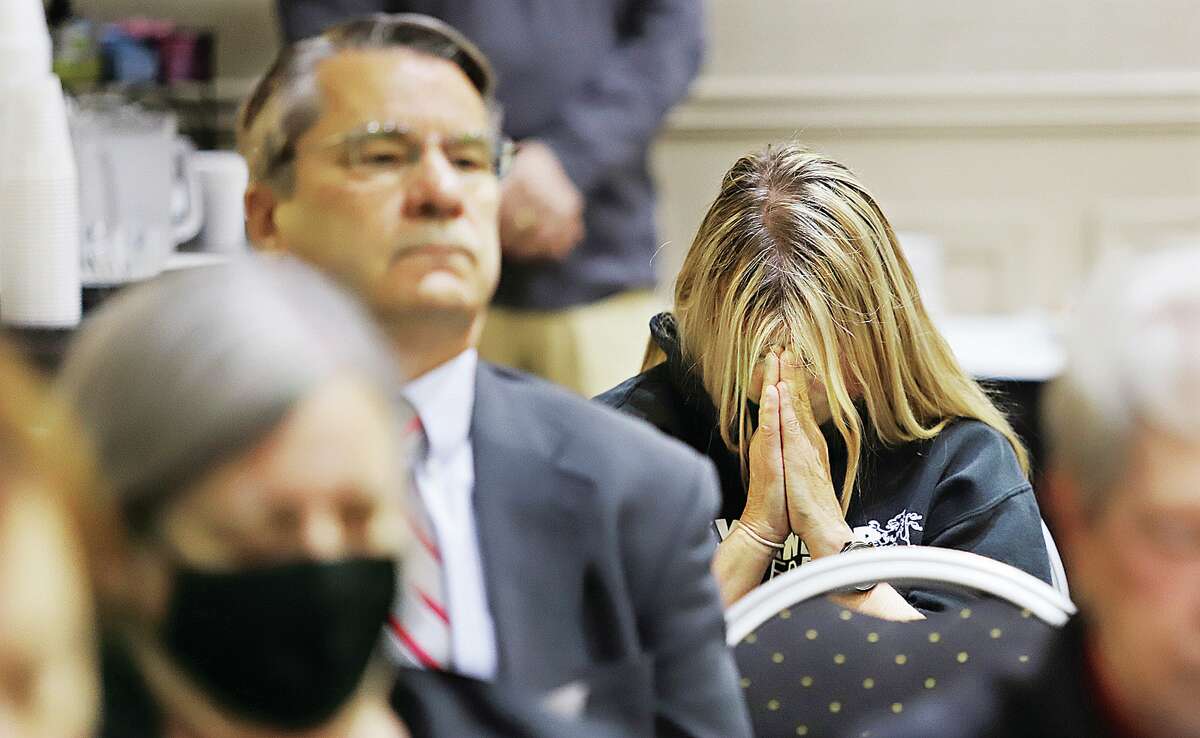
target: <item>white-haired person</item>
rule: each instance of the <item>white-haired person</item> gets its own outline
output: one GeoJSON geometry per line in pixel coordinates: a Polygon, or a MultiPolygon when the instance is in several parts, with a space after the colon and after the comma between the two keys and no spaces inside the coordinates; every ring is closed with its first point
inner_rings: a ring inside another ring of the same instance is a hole
{"type": "MultiPolygon", "coordinates": [[[[654,317],[644,371],[596,399],[642,418],[709,456],[719,468],[724,504],[715,529],[721,540],[713,565],[725,603],[733,602],[767,578],[814,559],[869,545],[930,545],[965,550],[1005,561],[1049,582],[1050,570],[1037,503],[1028,478],[1028,454],[1005,418],[977,383],[963,371],[929,317],[890,224],[866,186],[845,166],[789,142],[740,158],[726,174],[683,263],[675,287],[674,311],[654,317]]],[[[946,607],[949,600],[933,592],[903,591],[882,583],[842,599],[849,607],[890,619],[915,619],[946,607]]]]}
{"type": "Polygon", "coordinates": [[[1084,735],[1089,738],[1200,737],[1200,553],[1200,248],[1193,247],[1110,263],[1089,285],[1068,336],[1066,370],[1048,389],[1042,412],[1050,452],[1045,497],[1072,580],[1072,593],[1081,609],[1044,647],[1038,672],[1026,679],[975,673],[934,700],[906,705],[904,720],[889,715],[873,727],[898,738],[1043,738],[1084,735]]]}
{"type": "Polygon", "coordinates": [[[226,265],[173,274],[118,295],[90,318],[68,353],[59,382],[60,395],[70,401],[95,448],[106,494],[118,510],[120,541],[98,565],[99,601],[105,632],[103,738],[173,738],[374,738],[481,735],[574,735],[584,727],[553,719],[515,695],[451,675],[403,669],[397,676],[378,646],[393,603],[420,595],[408,588],[398,593],[398,575],[423,526],[407,508],[406,427],[413,415],[396,401],[393,358],[355,303],[315,272],[290,259],[247,259],[226,265]]]}

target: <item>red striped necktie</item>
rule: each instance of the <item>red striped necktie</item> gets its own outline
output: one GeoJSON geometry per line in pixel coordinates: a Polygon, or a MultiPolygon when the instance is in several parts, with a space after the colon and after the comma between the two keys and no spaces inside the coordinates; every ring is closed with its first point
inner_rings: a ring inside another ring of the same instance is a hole
{"type": "Polygon", "coordinates": [[[428,439],[419,418],[415,418],[405,430],[419,435],[408,492],[407,518],[413,539],[404,561],[401,602],[389,619],[389,630],[392,641],[409,666],[445,671],[450,667],[452,648],[449,612],[446,607],[444,570],[435,532],[422,497],[422,483],[429,485],[431,468],[428,439]]]}

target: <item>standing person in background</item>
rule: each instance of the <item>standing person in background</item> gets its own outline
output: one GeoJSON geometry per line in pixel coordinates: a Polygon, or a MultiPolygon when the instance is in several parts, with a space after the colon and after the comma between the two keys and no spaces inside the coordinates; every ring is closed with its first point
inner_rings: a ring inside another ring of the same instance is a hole
{"type": "Polygon", "coordinates": [[[353,19],[285,48],[244,104],[238,119],[238,142],[252,176],[245,196],[249,234],[258,248],[300,256],[350,287],[366,301],[399,356],[407,359],[401,390],[420,418],[423,451],[413,469],[420,500],[433,523],[423,559],[425,607],[397,613],[390,628],[397,659],[547,693],[567,685],[586,697],[587,714],[612,719],[634,734],[737,737],[750,732],[710,565],[714,546],[708,529],[716,509],[716,478],[709,461],[645,425],[534,378],[480,361],[475,346],[498,278],[501,139],[488,112],[493,79],[485,56],[456,30],[429,16],[404,14],[353,19]]]}
{"type": "Polygon", "coordinates": [[[87,553],[101,550],[111,534],[106,508],[90,495],[93,477],[90,457],[70,419],[47,404],[43,388],[6,347],[0,347],[0,384],[4,389],[0,404],[0,736],[7,738],[91,738],[98,718],[99,685],[91,587],[87,553]],[[86,541],[81,535],[85,529],[97,534],[86,541]]]}
{"type": "Polygon", "coordinates": [[[702,0],[279,0],[278,11],[288,41],[311,36],[342,19],[375,11],[424,13],[446,20],[479,46],[498,71],[497,99],[503,107],[503,131],[519,144],[513,165],[504,182],[500,224],[504,259],[502,276],[479,348],[484,358],[543,376],[590,397],[636,371],[644,348],[636,333],[655,310],[653,255],[657,247],[654,186],[648,168],[648,147],[667,112],[684,96],[702,61],[704,25],[702,0]]]}
{"type": "Polygon", "coordinates": [[[1108,265],[1090,284],[1066,334],[1067,363],[1063,374],[1048,386],[1041,408],[1050,451],[1045,498],[1061,544],[1080,612],[1046,643],[1038,671],[1025,679],[976,672],[919,703],[906,704],[903,716],[885,715],[846,734],[859,737],[863,732],[905,738],[1200,738],[1200,539],[1200,247],[1167,251],[1108,265]]]}

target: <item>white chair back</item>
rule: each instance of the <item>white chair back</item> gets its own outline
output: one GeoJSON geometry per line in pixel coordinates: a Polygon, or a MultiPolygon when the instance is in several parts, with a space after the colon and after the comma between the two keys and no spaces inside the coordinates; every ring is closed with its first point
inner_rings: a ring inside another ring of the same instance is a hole
{"type": "MultiPolygon", "coordinates": [[[[969,588],[1007,601],[1051,625],[1062,626],[1076,611],[1075,606],[1063,592],[1027,573],[1007,564],[975,554],[956,550],[922,546],[897,546],[857,550],[812,561],[780,576],[753,590],[726,611],[727,641],[733,647],[780,611],[807,600],[870,582],[883,581],[898,585],[938,585],[969,588]]],[[[1055,549],[1052,561],[1058,557],[1055,549]]]]}
{"type": "Polygon", "coordinates": [[[1052,583],[1055,589],[1065,597],[1070,598],[1069,589],[1065,567],[1050,531],[1043,520],[1042,527],[1043,536],[1050,562],[1052,579],[1052,583]]]}

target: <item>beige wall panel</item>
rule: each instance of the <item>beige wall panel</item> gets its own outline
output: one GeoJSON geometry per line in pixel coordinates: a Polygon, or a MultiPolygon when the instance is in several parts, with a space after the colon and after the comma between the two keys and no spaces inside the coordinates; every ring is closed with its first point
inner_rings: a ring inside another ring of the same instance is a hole
{"type": "Polygon", "coordinates": [[[722,172],[739,154],[790,135],[853,166],[877,195],[898,230],[924,232],[942,242],[946,307],[955,312],[989,312],[1062,307],[1088,266],[1107,250],[1155,247],[1192,238],[1200,225],[1200,4],[1192,0],[1087,0],[984,2],[861,0],[710,0],[711,42],[708,66],[689,103],[676,111],[656,150],[654,164],[660,176],[663,248],[657,261],[666,291],[722,172]]]}
{"type": "Polygon", "coordinates": [[[712,36],[710,71],[715,74],[823,77],[835,76],[960,74],[1060,70],[1107,70],[1196,68],[1197,40],[1200,36],[1200,4],[1192,0],[1013,0],[998,2],[970,0],[708,0],[712,36]]]}
{"type": "MultiPolygon", "coordinates": [[[[925,232],[937,237],[944,247],[946,304],[953,312],[986,312],[1061,307],[1087,266],[1094,262],[1102,241],[1128,243],[1179,241],[1200,226],[1200,132],[1097,132],[1086,129],[1046,131],[879,132],[873,134],[815,131],[799,137],[808,145],[847,163],[865,180],[898,230],[925,232]]],[[[742,153],[789,135],[789,131],[701,134],[666,134],[657,146],[654,162],[661,188],[662,247],[657,262],[666,290],[725,169],[742,153]]]]}
{"type": "Polygon", "coordinates": [[[1177,198],[1126,198],[1099,203],[1093,213],[1096,235],[1093,241],[1096,250],[1091,256],[1098,259],[1114,254],[1123,254],[1185,245],[1200,246],[1200,192],[1193,197],[1177,198]]]}

